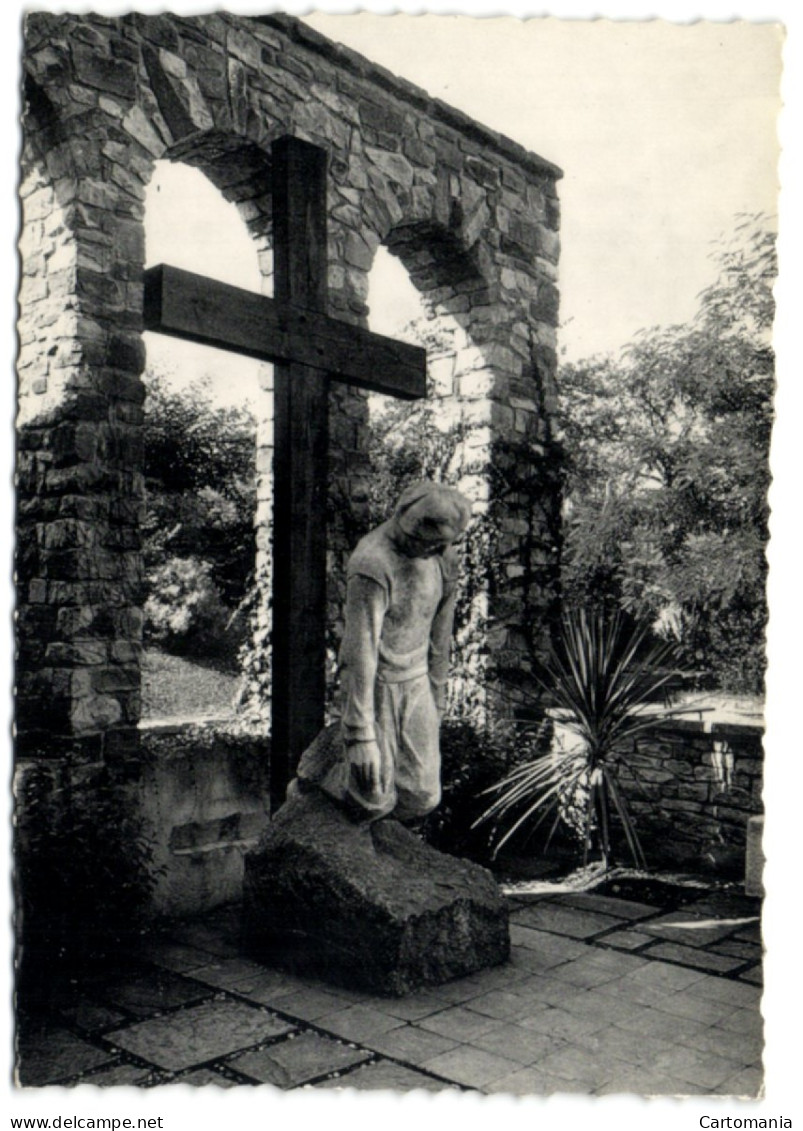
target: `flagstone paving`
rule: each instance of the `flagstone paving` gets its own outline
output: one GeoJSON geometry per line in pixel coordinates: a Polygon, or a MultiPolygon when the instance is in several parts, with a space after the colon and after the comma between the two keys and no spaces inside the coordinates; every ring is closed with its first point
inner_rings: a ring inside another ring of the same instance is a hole
{"type": "Polygon", "coordinates": [[[104,1064],[111,1064],[114,1056],[109,1050],[90,1043],[55,1025],[52,1029],[41,1029],[20,1035],[19,1048],[22,1082],[50,1084],[69,1076],[80,1074],[104,1064]]]}
{"type": "Polygon", "coordinates": [[[84,1078],[86,1082],[90,1082],[94,1085],[107,1087],[116,1086],[148,1086],[150,1075],[150,1069],[130,1064],[118,1064],[108,1068],[104,1068],[84,1078]]]}
{"type": "Polygon", "coordinates": [[[117,1009],[124,1009],[138,1017],[146,1018],[156,1012],[201,1001],[209,994],[205,986],[188,980],[170,972],[151,973],[129,980],[122,977],[104,987],[104,998],[107,1003],[117,1009]]]}
{"type": "Polygon", "coordinates": [[[357,1090],[383,1090],[406,1091],[421,1089],[440,1092],[445,1088],[456,1087],[455,1084],[390,1061],[384,1061],[361,1066],[345,1077],[327,1078],[313,1086],[320,1088],[353,1088],[357,1090]]]}
{"type": "Polygon", "coordinates": [[[53,1001],[52,1017],[20,1024],[18,1079],[22,1085],[166,1086],[173,1083],[225,1087],[269,1085],[285,1090],[300,1087],[410,1090],[456,1088],[518,1095],[551,1093],[757,1096],[762,1086],[761,956],[758,902],[735,892],[695,890],[680,904],[664,906],[590,893],[511,899],[511,962],[401,999],[386,999],[265,968],[241,954],[239,908],[232,907],[156,932],[129,958],[53,1001]]]}
{"type": "Polygon", "coordinates": [[[287,1089],[363,1063],[371,1057],[370,1052],[343,1044],[312,1032],[307,1032],[268,1047],[239,1055],[228,1061],[230,1067],[257,1082],[268,1083],[287,1089]]]}
{"type": "Polygon", "coordinates": [[[245,1047],[255,1045],[268,1038],[288,1033],[293,1026],[266,1011],[241,1003],[223,999],[213,1001],[172,1014],[164,1014],[106,1035],[108,1041],[158,1067],[174,1071],[218,1059],[245,1047]]]}

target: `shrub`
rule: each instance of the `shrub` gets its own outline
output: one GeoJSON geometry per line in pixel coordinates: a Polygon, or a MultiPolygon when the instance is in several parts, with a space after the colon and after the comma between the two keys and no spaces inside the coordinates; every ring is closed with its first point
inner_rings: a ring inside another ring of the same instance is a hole
{"type": "Polygon", "coordinates": [[[256,548],[254,513],[256,501],[256,421],[249,409],[216,407],[211,398],[208,381],[195,381],[188,389],[172,390],[163,376],[146,374],[147,389],[144,463],[146,508],[143,524],[143,553],[146,570],[146,639],[166,650],[236,670],[236,653],[244,635],[245,619],[238,611],[253,577],[256,548]]]}
{"type": "Polygon", "coordinates": [[[516,741],[509,726],[481,727],[469,718],[447,718],[442,721],[440,737],[442,796],[440,807],[427,819],[424,830],[428,841],[441,851],[486,862],[490,859],[492,852],[491,836],[487,830],[479,830],[474,826],[485,805],[480,795],[509,770],[514,761],[527,755],[516,741]]]}
{"type": "Polygon", "coordinates": [[[667,643],[653,643],[646,628],[631,628],[620,613],[580,609],[564,613],[562,629],[540,677],[545,693],[550,697],[556,719],[557,736],[550,749],[521,764],[486,791],[497,796],[476,821],[477,826],[493,822],[501,833],[495,846],[500,849],[519,829],[552,816],[554,829],[562,822],[577,831],[583,843],[584,864],[593,850],[599,853],[606,868],[612,862],[619,830],[637,867],[646,865],[639,839],[618,783],[618,766],[624,748],[633,738],[672,712],[655,708],[656,695],[676,678],[671,665],[673,650],[667,643]]]}
{"type": "Polygon", "coordinates": [[[142,821],[103,771],[76,785],[70,783],[68,769],[39,764],[24,768],[18,773],[15,842],[20,1002],[33,1009],[39,997],[48,993],[53,976],[84,969],[113,956],[134,937],[145,919],[157,873],[142,821]]]}
{"type": "Polygon", "coordinates": [[[230,612],[223,603],[218,589],[212,579],[210,564],[197,558],[174,557],[150,570],[147,576],[149,595],[144,606],[146,640],[178,655],[213,658],[228,662],[236,671],[236,655],[242,632],[241,626],[233,624],[230,612]]]}
{"type": "Polygon", "coordinates": [[[765,217],[737,217],[732,243],[719,247],[713,257],[719,269],[716,282],[699,296],[699,309],[689,324],[641,331],[617,358],[597,357],[561,368],[558,420],[567,453],[562,583],[565,600],[578,604],[604,599],[634,616],[674,635],[685,666],[700,673],[700,682],[737,692],[762,693],[765,647],[770,432],[773,418],[774,360],[770,337],[774,306],[772,288],[776,273],[774,232],[765,217]]]}

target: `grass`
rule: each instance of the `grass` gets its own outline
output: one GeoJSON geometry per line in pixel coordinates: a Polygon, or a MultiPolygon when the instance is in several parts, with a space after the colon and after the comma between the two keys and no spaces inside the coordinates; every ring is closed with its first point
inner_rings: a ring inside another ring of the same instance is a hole
{"type": "Polygon", "coordinates": [[[188,720],[233,717],[233,702],[240,685],[240,677],[198,663],[153,649],[145,649],[142,666],[142,716],[143,720],[166,719],[188,720]]]}

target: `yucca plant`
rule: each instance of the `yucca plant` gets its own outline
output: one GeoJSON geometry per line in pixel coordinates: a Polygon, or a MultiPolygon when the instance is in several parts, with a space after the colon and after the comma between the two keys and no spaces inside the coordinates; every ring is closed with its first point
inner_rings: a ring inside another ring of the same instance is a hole
{"type": "Polygon", "coordinates": [[[578,827],[584,843],[584,865],[593,849],[599,850],[606,870],[613,860],[612,827],[617,818],[636,867],[645,867],[645,856],[617,779],[617,766],[628,741],[674,712],[656,705],[656,697],[677,674],[672,669],[672,645],[652,640],[648,628],[631,628],[620,614],[580,609],[564,613],[561,631],[539,679],[553,710],[557,736],[550,751],[520,765],[484,793],[497,796],[475,823],[494,822],[497,853],[521,827],[553,817],[547,845],[562,818],[578,827]]]}

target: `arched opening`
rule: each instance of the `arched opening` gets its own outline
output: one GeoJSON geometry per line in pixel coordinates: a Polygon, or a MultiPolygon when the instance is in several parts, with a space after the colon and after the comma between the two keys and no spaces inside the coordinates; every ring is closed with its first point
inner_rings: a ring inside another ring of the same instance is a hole
{"type": "MultiPolygon", "coordinates": [[[[146,508],[143,527],[145,647],[142,674],[142,718],[186,722],[231,716],[241,688],[242,649],[249,628],[246,607],[254,582],[257,552],[257,437],[261,424],[272,416],[270,367],[237,354],[146,332],[145,476],[146,508]]],[[[267,290],[265,264],[235,204],[226,200],[200,169],[181,163],[157,160],[145,197],[146,267],[165,263],[253,291],[267,290]]]]}
{"type": "Polygon", "coordinates": [[[478,653],[482,625],[487,621],[490,576],[487,501],[489,496],[490,410],[488,395],[495,377],[471,338],[487,307],[483,282],[470,260],[441,229],[428,225],[412,225],[391,232],[376,253],[368,281],[369,327],[374,330],[427,348],[428,395],[425,401],[403,402],[373,394],[369,400],[369,431],[372,510],[376,521],[386,518],[403,488],[421,477],[446,482],[461,489],[473,502],[476,517],[464,545],[464,580],[456,620],[450,696],[451,710],[483,715],[482,663],[478,653]]]}
{"type": "MultiPolygon", "coordinates": [[[[368,323],[371,330],[417,345],[424,345],[428,352],[428,374],[431,396],[442,398],[454,394],[452,361],[465,336],[454,317],[436,309],[431,299],[416,286],[402,260],[382,244],[377,250],[368,279],[368,323]]],[[[387,406],[390,399],[377,394],[372,394],[372,410],[382,412],[387,406]]]]}
{"type": "Polygon", "coordinates": [[[393,495],[414,479],[422,477],[456,481],[462,461],[461,406],[455,394],[454,377],[456,355],[466,335],[452,316],[436,309],[431,295],[423,294],[416,286],[402,260],[382,244],[377,250],[368,277],[368,324],[371,330],[425,348],[427,352],[428,395],[425,401],[405,402],[377,393],[369,395],[370,453],[374,483],[375,510],[392,505],[393,495]]]}
{"type": "MultiPolygon", "coordinates": [[[[398,336],[412,335],[411,339],[427,347],[431,424],[437,431],[460,429],[460,454],[451,469],[462,481],[462,486],[481,508],[488,495],[480,477],[470,476],[470,451],[490,443],[490,397],[494,389],[495,373],[485,354],[489,323],[493,318],[489,288],[473,258],[460,247],[455,236],[435,223],[403,224],[388,233],[371,275],[383,280],[383,258],[395,264],[391,286],[399,289],[403,285],[417,295],[421,314],[411,322],[396,329],[398,336]]],[[[405,305],[391,301],[392,307],[404,311],[405,305]]]]}

